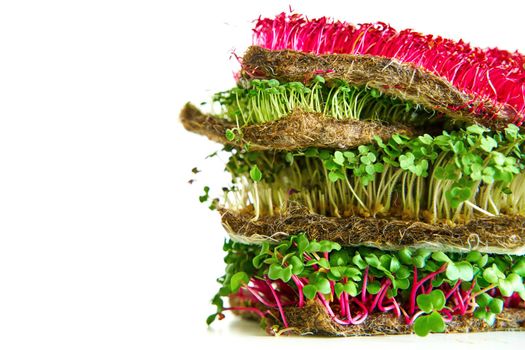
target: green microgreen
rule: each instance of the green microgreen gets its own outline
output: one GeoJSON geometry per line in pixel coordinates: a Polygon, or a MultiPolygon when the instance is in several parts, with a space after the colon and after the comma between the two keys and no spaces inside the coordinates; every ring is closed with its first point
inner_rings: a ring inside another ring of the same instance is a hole
{"type": "MultiPolygon", "coordinates": [[[[334,81],[329,84],[320,76],[316,76],[307,84],[296,82],[282,83],[274,79],[266,80],[255,79],[245,83],[245,87],[239,86],[229,90],[215,94],[213,101],[219,104],[222,109],[222,116],[233,121],[238,125],[262,123],[276,120],[295,110],[320,113],[336,119],[369,119],[418,124],[430,121],[434,115],[434,111],[429,111],[418,105],[408,104],[399,99],[382,94],[379,90],[365,87],[350,86],[345,81],[334,81]]],[[[231,137],[231,141],[234,137],[233,133],[225,135],[231,137]]]]}
{"type": "Polygon", "coordinates": [[[228,141],[233,141],[235,138],[235,134],[233,130],[231,129],[227,129],[225,132],[225,136],[228,141]]]}
{"type": "Polygon", "coordinates": [[[261,181],[262,177],[262,174],[257,165],[256,165],[252,167],[250,171],[250,177],[254,182],[258,182],[261,181]]]}
{"type": "Polygon", "coordinates": [[[202,204],[203,203],[207,201],[208,201],[209,197],[209,193],[210,189],[209,186],[205,186],[203,189],[204,194],[200,196],[199,195],[199,200],[202,204]]]}
{"type": "Polygon", "coordinates": [[[346,213],[374,215],[383,213],[391,215],[397,209],[403,216],[435,223],[439,221],[465,222],[477,216],[494,216],[504,212],[510,214],[525,214],[525,176],[522,175],[525,137],[510,126],[504,131],[492,133],[479,126],[471,126],[464,130],[448,132],[444,131],[439,136],[424,135],[412,138],[397,134],[386,142],[376,137],[374,144],[360,146],[353,150],[324,150],[313,148],[287,152],[233,152],[227,167],[233,182],[243,183],[243,178],[257,182],[257,186],[250,185],[250,181],[236,190],[241,192],[225,199],[235,208],[254,204],[260,212],[273,213],[276,206],[281,213],[292,195],[294,200],[307,206],[310,211],[331,216],[342,216],[346,213]],[[480,145],[488,142],[497,144],[489,149],[480,145]],[[248,200],[253,202],[234,203],[238,199],[248,200]],[[264,179],[259,175],[259,171],[265,175],[264,179]]]}
{"type": "Polygon", "coordinates": [[[436,311],[432,311],[429,315],[420,316],[415,320],[414,325],[414,332],[419,336],[426,336],[431,332],[440,333],[445,331],[446,326],[442,316],[436,311]]]}

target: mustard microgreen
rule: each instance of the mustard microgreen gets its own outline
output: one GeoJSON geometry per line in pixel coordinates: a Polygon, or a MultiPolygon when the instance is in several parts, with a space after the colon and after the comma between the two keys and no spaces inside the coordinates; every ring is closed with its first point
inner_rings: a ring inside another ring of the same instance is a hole
{"type": "MultiPolygon", "coordinates": [[[[249,180],[248,185],[235,189],[240,193],[231,197],[249,201],[234,204],[241,207],[252,204],[264,213],[273,212],[276,205],[285,206],[290,202],[283,198],[290,198],[305,205],[312,211],[338,217],[343,213],[387,214],[399,207],[404,216],[419,220],[424,219],[433,223],[467,221],[479,216],[494,216],[504,212],[508,214],[525,214],[525,175],[521,174],[525,167],[525,136],[511,126],[501,132],[491,132],[479,126],[472,126],[462,130],[444,131],[438,136],[424,135],[412,138],[395,134],[388,142],[376,137],[374,144],[362,145],[353,150],[323,150],[312,148],[287,152],[245,152],[233,151],[226,169],[232,174],[232,182],[242,182],[244,178],[249,180]],[[481,146],[491,144],[490,149],[481,146]],[[255,181],[257,186],[249,187],[255,181]]],[[[287,207],[278,207],[280,212],[287,207]]]]}

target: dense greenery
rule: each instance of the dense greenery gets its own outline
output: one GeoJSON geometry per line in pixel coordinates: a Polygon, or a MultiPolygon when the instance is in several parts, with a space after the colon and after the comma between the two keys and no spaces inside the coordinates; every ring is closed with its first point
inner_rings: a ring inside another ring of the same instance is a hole
{"type": "Polygon", "coordinates": [[[428,122],[434,115],[434,111],[428,111],[420,106],[381,94],[378,90],[364,87],[349,86],[345,81],[334,81],[329,86],[321,76],[317,76],[307,85],[297,82],[282,83],[275,79],[267,80],[259,80],[255,79],[248,82],[248,88],[238,87],[216,94],[213,100],[221,106],[222,116],[236,122],[239,125],[262,123],[276,120],[288,114],[294,110],[300,110],[308,112],[317,112],[336,119],[365,119],[382,120],[392,122],[402,122],[419,125],[428,122]]]}
{"type": "Polygon", "coordinates": [[[522,175],[525,137],[516,126],[510,125],[502,132],[491,132],[477,124],[464,129],[450,132],[444,131],[438,136],[425,135],[412,138],[395,134],[387,143],[378,138],[374,144],[360,146],[355,150],[349,151],[310,149],[286,153],[273,152],[249,152],[229,148],[232,154],[226,168],[233,176],[233,187],[225,190],[226,205],[233,208],[241,208],[253,203],[257,215],[263,213],[272,215],[275,210],[283,210],[290,199],[296,200],[308,207],[311,211],[327,215],[340,216],[358,213],[364,215],[391,214],[433,222],[444,220],[455,222],[468,220],[477,215],[521,214],[525,213],[525,179],[522,175]]]}
{"type": "MultiPolygon", "coordinates": [[[[505,214],[525,214],[524,136],[514,124],[497,133],[476,124],[463,129],[415,137],[396,135],[386,142],[376,137],[374,143],[351,150],[329,150],[313,148],[288,152],[252,152],[246,144],[243,149],[225,146],[230,155],[226,169],[232,176],[232,184],[224,189],[224,199],[210,199],[210,187],[205,187],[199,201],[209,202],[212,209],[220,205],[233,209],[244,209],[252,205],[256,219],[261,215],[272,215],[285,211],[291,201],[299,202],[312,212],[330,216],[393,216],[433,222],[461,223],[477,217],[505,214]]],[[[218,280],[221,285],[220,291],[212,300],[218,311],[208,318],[209,324],[227,310],[253,313],[288,328],[288,324],[284,310],[287,306],[304,307],[310,299],[320,303],[333,321],[343,325],[360,324],[375,312],[390,312],[413,327],[416,334],[424,336],[431,332],[442,332],[453,316],[473,315],[492,325],[504,307],[523,307],[525,298],[525,257],[481,253],[473,251],[467,254],[434,252],[425,249],[392,251],[363,247],[348,248],[329,241],[310,241],[303,233],[276,244],[248,245],[227,241],[224,246],[226,253],[226,274],[218,280]],[[234,295],[239,305],[225,306],[222,298],[234,295]]],[[[382,94],[378,90],[351,86],[342,81],[328,83],[318,76],[306,85],[298,82],[282,83],[276,80],[252,80],[241,86],[215,95],[214,101],[221,106],[222,117],[236,123],[236,129],[225,131],[229,141],[241,136],[243,125],[274,121],[296,110],[319,113],[337,119],[370,119],[419,125],[436,120],[434,112],[382,94]]]]}
{"type": "Polygon", "coordinates": [[[307,300],[315,300],[321,303],[330,317],[336,322],[343,325],[360,324],[373,312],[391,312],[398,317],[402,317],[407,324],[413,324],[415,332],[420,335],[443,331],[446,323],[455,315],[472,314],[492,325],[496,314],[501,312],[504,307],[517,307],[525,298],[525,288],[523,282],[525,275],[525,257],[483,254],[474,251],[467,254],[434,252],[422,249],[415,250],[385,251],[365,247],[349,248],[330,241],[310,241],[303,233],[276,244],[248,245],[228,241],[224,244],[226,268],[226,274],[218,280],[222,287],[213,300],[218,312],[209,317],[208,324],[225,310],[235,309],[240,311],[255,312],[264,318],[276,318],[281,325],[288,326],[283,308],[287,306],[303,307],[307,300]],[[244,307],[225,307],[222,298],[233,294],[243,301],[244,307]],[[255,306],[263,307],[267,312],[260,311],[255,306]]]}

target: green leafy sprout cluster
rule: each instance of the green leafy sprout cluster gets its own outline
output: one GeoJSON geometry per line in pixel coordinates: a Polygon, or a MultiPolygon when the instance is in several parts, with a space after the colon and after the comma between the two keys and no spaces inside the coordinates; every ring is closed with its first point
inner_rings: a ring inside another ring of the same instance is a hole
{"type": "Polygon", "coordinates": [[[503,214],[523,214],[525,210],[525,179],[522,173],[525,137],[516,126],[510,125],[501,132],[492,132],[478,125],[472,125],[465,129],[450,132],[444,131],[438,136],[425,135],[411,138],[401,135],[394,135],[387,143],[376,137],[374,144],[360,146],[354,150],[327,150],[313,148],[291,152],[249,152],[230,149],[232,153],[226,169],[232,174],[232,187],[224,191],[226,207],[240,208],[253,204],[257,215],[264,214],[272,215],[277,211],[283,211],[291,199],[302,203],[312,212],[333,216],[360,215],[395,215],[435,223],[441,220],[451,222],[465,222],[477,216],[493,216],[503,214]]]}
{"type": "Polygon", "coordinates": [[[386,251],[364,247],[342,247],[336,242],[310,240],[302,233],[275,244],[264,243],[259,246],[226,241],[224,245],[226,268],[226,274],[217,280],[222,286],[212,302],[218,310],[207,319],[210,324],[218,315],[221,319],[225,310],[256,313],[263,319],[288,327],[284,310],[286,306],[303,307],[312,300],[321,303],[332,320],[342,325],[360,324],[374,312],[391,313],[413,327],[414,333],[424,336],[431,332],[444,332],[447,323],[456,315],[473,315],[490,325],[494,324],[497,314],[502,312],[504,307],[515,307],[525,299],[525,287],[523,281],[525,274],[525,257],[505,255],[485,254],[474,251],[467,254],[435,252],[424,249],[403,249],[399,251],[386,251]],[[222,297],[233,297],[240,301],[239,306],[225,307],[222,297]]]}
{"type": "MultiPolygon", "coordinates": [[[[399,217],[429,222],[463,223],[480,216],[525,215],[524,136],[514,124],[495,132],[478,125],[471,125],[458,130],[414,137],[395,135],[386,141],[376,137],[374,143],[349,150],[331,150],[312,148],[287,152],[251,152],[246,144],[243,148],[225,147],[230,156],[226,169],[232,176],[232,183],[223,189],[223,199],[210,198],[210,188],[206,186],[199,200],[214,209],[220,206],[238,210],[253,206],[256,221],[260,215],[275,215],[285,211],[291,202],[299,202],[313,213],[337,217],[353,215],[399,217]]],[[[358,325],[375,313],[390,313],[412,326],[415,333],[423,337],[432,332],[443,332],[454,316],[472,315],[492,326],[504,308],[523,307],[525,298],[525,257],[507,255],[485,254],[479,252],[453,253],[407,248],[397,251],[387,251],[366,247],[343,247],[335,242],[309,240],[305,234],[298,234],[275,244],[249,245],[228,241],[224,243],[226,274],[217,280],[222,286],[211,302],[218,308],[207,320],[208,324],[228,310],[250,313],[281,327],[284,333],[289,327],[285,311],[287,307],[304,307],[313,302],[320,303],[333,321],[341,325],[358,325]],[[236,301],[229,306],[223,302],[226,297],[236,301]]],[[[274,79],[242,81],[238,87],[214,95],[214,104],[220,106],[219,117],[235,123],[236,128],[227,130],[225,136],[228,141],[242,140],[242,126],[270,122],[285,117],[295,110],[316,113],[339,120],[374,120],[428,126],[441,119],[436,113],[364,86],[357,87],[338,80],[328,82],[319,75],[307,83],[293,82],[283,83],[274,79]]]]}
{"type": "MultiPolygon", "coordinates": [[[[221,116],[235,122],[238,126],[263,123],[277,120],[296,110],[319,113],[332,118],[358,120],[367,119],[394,122],[403,122],[418,125],[429,122],[435,114],[433,111],[427,111],[423,107],[382,94],[378,89],[352,86],[341,80],[331,81],[329,85],[322,76],[316,76],[306,85],[300,82],[294,82],[282,83],[275,79],[265,80],[252,79],[246,88],[239,86],[227,91],[215,94],[213,101],[221,106],[221,116]]],[[[230,130],[226,135],[230,141],[234,139],[234,133],[230,130]]]]}

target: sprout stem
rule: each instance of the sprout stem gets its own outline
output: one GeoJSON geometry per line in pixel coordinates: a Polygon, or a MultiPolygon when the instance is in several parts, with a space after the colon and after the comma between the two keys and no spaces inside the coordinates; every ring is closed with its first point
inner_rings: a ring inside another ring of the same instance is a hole
{"type": "Polygon", "coordinates": [[[467,200],[463,203],[465,203],[474,209],[477,210],[482,213],[488,216],[494,217],[495,215],[485,210],[474,204],[468,200],[467,200]]]}
{"type": "Polygon", "coordinates": [[[260,302],[267,307],[272,308],[278,307],[277,306],[276,304],[273,304],[267,301],[256,291],[252,288],[248,286],[245,286],[246,289],[260,302]]]}
{"type": "Polygon", "coordinates": [[[301,308],[304,306],[304,298],[303,291],[304,285],[296,275],[292,275],[291,277],[295,284],[296,284],[298,291],[299,298],[298,307],[301,308]]]}
{"type": "Polygon", "coordinates": [[[363,284],[362,288],[361,299],[362,303],[365,303],[366,301],[366,294],[368,279],[368,272],[369,268],[368,265],[365,269],[364,275],[363,278],[363,284]]]}
{"type": "Polygon", "coordinates": [[[265,276],[265,280],[273,295],[278,308],[285,328],[289,328],[288,324],[282,305],[280,300],[268,277],[269,276],[265,276]]]}

